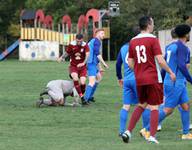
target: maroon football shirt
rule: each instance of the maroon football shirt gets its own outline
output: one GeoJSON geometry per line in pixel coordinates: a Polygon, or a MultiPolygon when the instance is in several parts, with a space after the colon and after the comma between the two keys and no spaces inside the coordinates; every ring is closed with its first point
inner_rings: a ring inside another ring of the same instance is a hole
{"type": "Polygon", "coordinates": [[[140,34],[139,34],[130,41],[129,52],[129,58],[133,58],[135,63],[134,66],[134,71],[137,85],[146,85],[158,83],[162,83],[162,80],[160,72],[160,68],[158,63],[155,58],[156,55],[160,55],[162,54],[160,46],[159,41],[154,35],[147,33],[142,33],[140,34]]]}
{"type": "Polygon", "coordinates": [[[70,63],[72,66],[76,66],[80,63],[83,63],[85,59],[86,55],[86,52],[89,52],[89,48],[87,44],[84,42],[83,41],[81,45],[77,45],[77,42],[76,41],[72,41],[67,48],[66,52],[67,52],[70,57],[70,63]]]}

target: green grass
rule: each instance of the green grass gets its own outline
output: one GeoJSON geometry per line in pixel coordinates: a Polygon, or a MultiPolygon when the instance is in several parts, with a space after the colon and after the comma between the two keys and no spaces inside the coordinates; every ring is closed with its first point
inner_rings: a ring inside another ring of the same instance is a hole
{"type": "MultiPolygon", "coordinates": [[[[139,123],[133,133],[133,137],[130,144],[124,144],[118,136],[119,116],[119,111],[121,107],[121,90],[118,86],[115,74],[115,62],[110,62],[110,69],[105,72],[103,80],[99,86],[95,96],[97,102],[89,107],[78,108],[62,107],[48,107],[39,109],[34,106],[35,102],[38,97],[39,93],[49,80],[58,79],[68,79],[68,63],[59,64],[55,62],[21,62],[13,60],[15,61],[4,61],[0,63],[0,150],[115,150],[132,149],[136,150],[149,149],[159,149],[163,150],[172,149],[176,150],[185,149],[191,149],[192,141],[181,141],[180,136],[181,132],[177,130],[181,128],[180,118],[177,109],[174,114],[165,120],[163,124],[163,131],[157,134],[160,144],[160,145],[150,145],[139,136],[138,132],[141,127],[141,123],[139,123]]],[[[189,86],[189,94],[191,97],[191,86],[189,86]]]]}

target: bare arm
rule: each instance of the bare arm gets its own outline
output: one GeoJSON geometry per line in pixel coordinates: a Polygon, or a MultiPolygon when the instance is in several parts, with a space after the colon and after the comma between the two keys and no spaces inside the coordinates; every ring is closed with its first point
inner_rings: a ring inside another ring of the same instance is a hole
{"type": "Polygon", "coordinates": [[[129,66],[133,71],[134,67],[134,63],[135,63],[133,58],[128,58],[128,64],[129,66]]]}
{"type": "Polygon", "coordinates": [[[109,67],[105,62],[100,54],[98,55],[97,56],[97,57],[101,63],[102,63],[105,68],[109,68],[109,67]]]}
{"type": "Polygon", "coordinates": [[[59,62],[64,61],[66,57],[68,57],[69,56],[67,52],[65,52],[56,60],[59,62]]]}
{"type": "Polygon", "coordinates": [[[166,62],[162,55],[156,55],[155,57],[161,68],[162,68],[167,72],[169,73],[172,80],[173,81],[177,80],[176,79],[176,76],[175,75],[169,67],[166,62]]]}
{"type": "Polygon", "coordinates": [[[190,66],[190,63],[186,64],[186,66],[189,70],[190,66]]]}

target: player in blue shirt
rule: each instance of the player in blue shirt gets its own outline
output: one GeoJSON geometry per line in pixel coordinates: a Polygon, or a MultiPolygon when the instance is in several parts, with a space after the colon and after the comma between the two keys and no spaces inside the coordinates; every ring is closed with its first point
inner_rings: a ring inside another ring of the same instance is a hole
{"type": "Polygon", "coordinates": [[[105,34],[103,29],[97,29],[95,32],[95,38],[91,39],[89,43],[88,43],[90,51],[90,54],[87,63],[87,70],[89,78],[89,82],[86,88],[86,90],[83,98],[82,103],[83,104],[87,105],[90,99],[92,98],[95,91],[97,87],[99,82],[101,81],[101,77],[102,77],[98,67],[99,67],[99,63],[102,63],[105,68],[108,68],[108,66],[103,59],[101,53],[100,55],[101,40],[103,40],[105,34]]]}
{"type": "MultiPolygon", "coordinates": [[[[146,138],[149,136],[149,131],[147,134],[146,129],[149,130],[150,126],[149,128],[150,124],[149,126],[149,120],[150,112],[145,110],[143,114],[142,113],[143,123],[143,128],[140,132],[140,134],[146,138]]],[[[166,49],[176,42],[178,39],[177,40],[177,35],[175,33],[175,29],[172,29],[171,33],[172,39],[173,37],[173,42],[166,47],[166,49]]],[[[184,120],[185,116],[185,113],[186,111],[182,109],[182,108],[179,104],[178,109],[179,111],[181,116],[181,120],[184,120]]],[[[188,48],[188,51],[186,63],[187,68],[189,68],[190,62],[190,51],[188,48]]],[[[159,109],[159,111],[162,111],[164,108],[164,104],[162,104],[159,109]]],[[[161,126],[159,123],[158,129],[159,131],[161,130],[161,126]]],[[[163,74],[163,79],[165,75],[166,74],[163,74]]],[[[191,130],[191,126],[189,129],[191,130]]]]}
{"type": "Polygon", "coordinates": [[[175,32],[178,36],[178,40],[172,43],[166,47],[166,52],[165,57],[167,62],[169,66],[174,72],[176,75],[176,81],[174,82],[171,81],[169,74],[165,73],[164,84],[164,93],[165,97],[164,108],[160,110],[159,111],[159,121],[160,123],[169,115],[173,112],[174,108],[178,105],[180,105],[182,109],[181,112],[181,117],[183,129],[183,132],[182,139],[192,139],[192,134],[189,132],[190,120],[189,97],[188,97],[186,85],[186,80],[192,84],[192,78],[188,71],[187,65],[186,64],[190,62],[189,55],[189,49],[185,44],[189,39],[189,34],[191,30],[190,26],[183,24],[185,25],[179,25],[175,28],[175,32]]]}
{"type": "Polygon", "coordinates": [[[119,83],[120,86],[123,87],[123,106],[120,111],[120,121],[119,136],[120,136],[124,133],[126,129],[126,125],[128,117],[128,114],[130,109],[130,105],[139,103],[138,102],[137,92],[136,87],[135,76],[133,70],[130,69],[128,65],[128,53],[129,45],[130,44],[126,43],[121,48],[117,57],[116,68],[116,75],[118,79],[119,83]],[[121,69],[122,63],[124,67],[124,79],[122,79],[121,69]]]}

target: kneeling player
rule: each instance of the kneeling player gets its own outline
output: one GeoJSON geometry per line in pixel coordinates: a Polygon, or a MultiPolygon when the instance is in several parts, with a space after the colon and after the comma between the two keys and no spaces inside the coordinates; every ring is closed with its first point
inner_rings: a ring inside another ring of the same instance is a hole
{"type": "Polygon", "coordinates": [[[76,90],[72,81],[64,80],[53,80],[49,82],[48,83],[45,89],[41,94],[40,92],[40,99],[36,102],[36,106],[38,107],[41,107],[42,105],[53,106],[82,106],[79,103],[79,96],[76,90]],[[67,96],[71,96],[74,97],[74,100],[72,104],[66,102],[66,98],[67,96]],[[49,97],[48,99],[44,99],[42,96],[44,95],[48,95],[49,97]]]}

